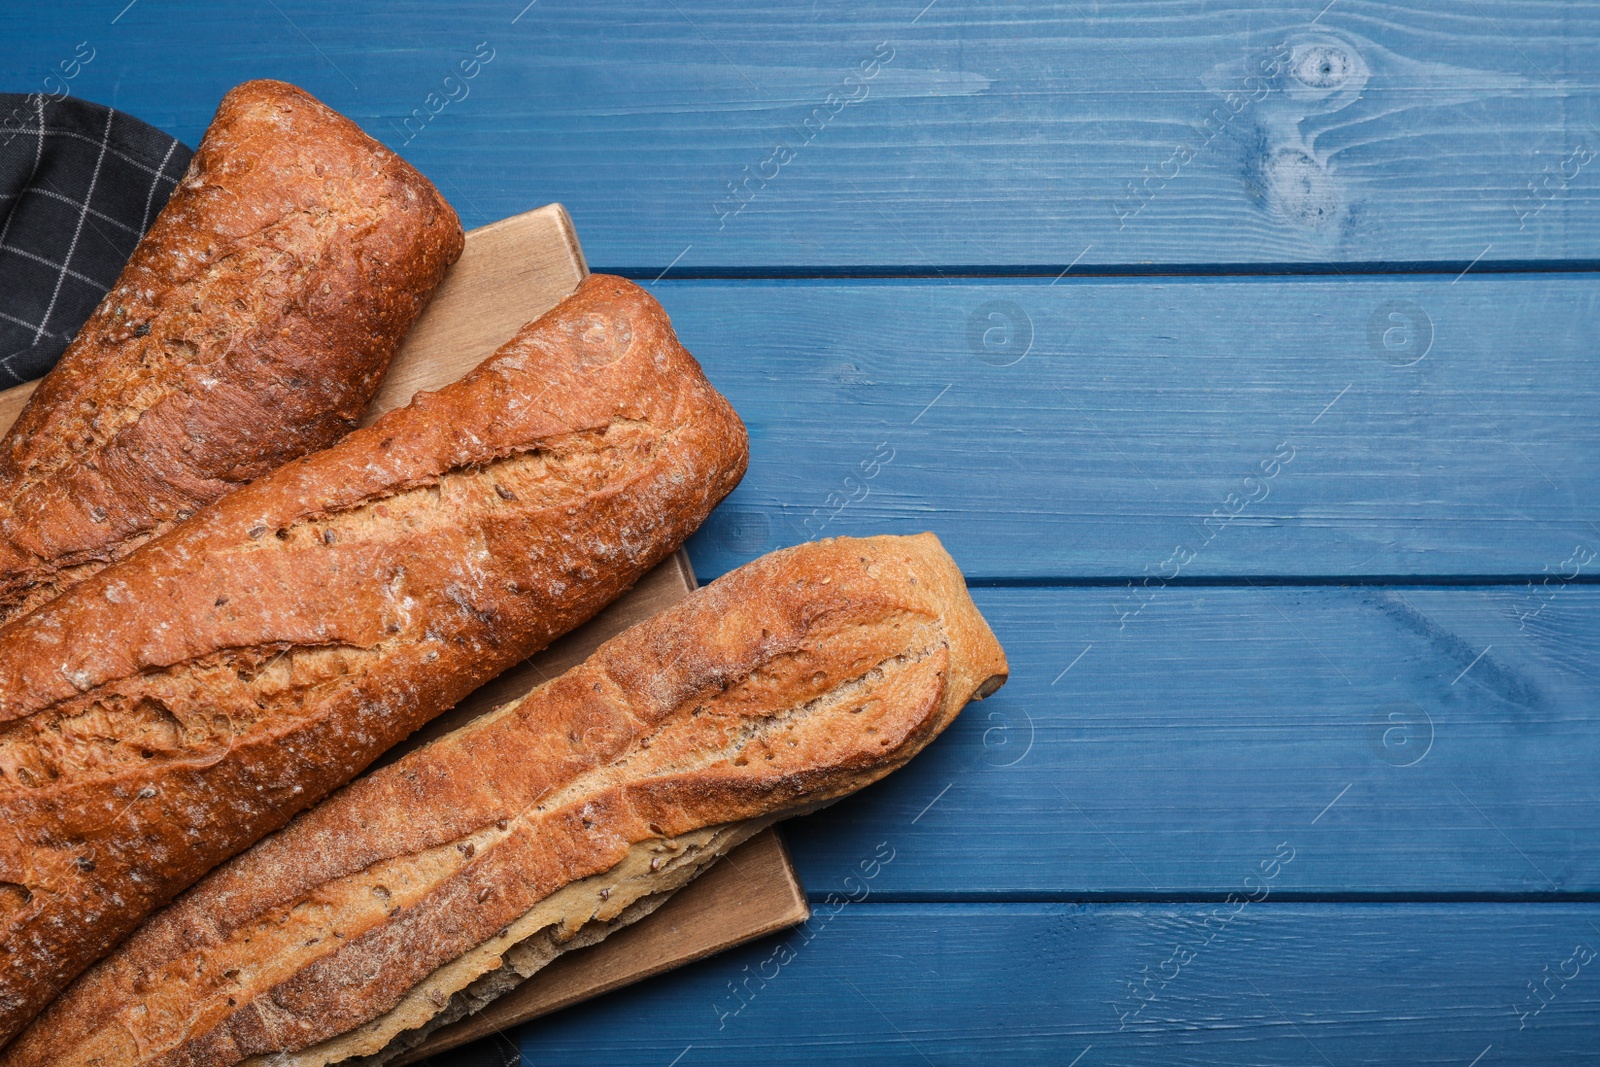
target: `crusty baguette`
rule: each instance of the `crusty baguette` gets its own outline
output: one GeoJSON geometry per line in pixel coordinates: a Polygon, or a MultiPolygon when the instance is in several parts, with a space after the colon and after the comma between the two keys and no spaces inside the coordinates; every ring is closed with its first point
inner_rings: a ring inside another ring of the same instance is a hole
{"type": "Polygon", "coordinates": [[[354,776],[385,749],[486,681],[592,615],[680,545],[743,474],[748,453],[743,425],[676,339],[664,312],[641,288],[621,279],[594,275],[467,377],[237,491],[0,632],[0,813],[9,832],[0,842],[0,1016],[11,1030],[150,912],[216,865],[354,776]]]}
{"type": "Polygon", "coordinates": [[[424,177],[349,121],[291,85],[256,80],[228,92],[183,178],[114,286],[33,396],[0,447],[0,623],[27,610],[128,552],[165,526],[294,457],[325,447],[360,421],[396,348],[464,246],[458,217],[424,177]]]}
{"type": "Polygon", "coordinates": [[[1008,673],[1003,652],[968,595],[960,573],[933,535],[823,541],[775,552],[732,573],[602,645],[587,661],[557,679],[351,785],[206,878],[79,981],[0,1060],[5,1067],[309,1067],[401,1053],[418,1032],[514,984],[568,946],[588,942],[645,911],[720,853],[774,819],[857,790],[902,765],[942,730],[970,698],[994,692],[1008,673]]]}

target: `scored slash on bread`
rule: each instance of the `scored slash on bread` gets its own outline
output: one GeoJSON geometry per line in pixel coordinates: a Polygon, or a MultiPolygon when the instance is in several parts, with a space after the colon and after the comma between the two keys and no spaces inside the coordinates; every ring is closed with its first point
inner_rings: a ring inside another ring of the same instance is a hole
{"type": "Polygon", "coordinates": [[[464,246],[459,219],[426,178],[347,119],[291,85],[254,80],[226,94],[187,171],[114,285],[0,444],[0,623],[25,613],[233,489],[302,454],[326,447],[360,421],[397,347],[464,246]]]}
{"type": "Polygon", "coordinates": [[[230,1067],[317,1067],[332,1063],[376,1064],[413,1046],[430,1029],[486,1002],[567,948],[590,942],[647,911],[726,849],[772,821],[855,791],[901,766],[944,729],[968,700],[994,692],[1007,677],[1005,655],[971,600],[959,571],[932,535],[829,540],[775,552],[739,569],[605,643],[583,665],[349,786],[209,876],[88,973],[1,1058],[4,1067],[230,1067]]]}
{"type": "Polygon", "coordinates": [[[153,910],[212,868],[347,781],[386,749],[486,681],[590,617],[678,547],[743,475],[747,459],[745,428],[677,340],[661,307],[638,286],[618,278],[591,275],[565,302],[527,327],[468,376],[234,492],[0,632],[0,812],[10,833],[0,839],[0,935],[10,954],[0,974],[0,1020],[13,1029],[153,910]]]}

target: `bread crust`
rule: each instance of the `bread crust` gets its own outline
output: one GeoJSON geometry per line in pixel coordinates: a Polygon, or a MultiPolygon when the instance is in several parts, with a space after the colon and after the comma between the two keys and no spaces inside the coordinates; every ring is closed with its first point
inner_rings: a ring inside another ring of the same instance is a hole
{"type": "Polygon", "coordinates": [[[0,812],[10,833],[0,841],[0,926],[9,955],[0,974],[0,1016],[10,1032],[151,911],[210,869],[354,776],[385,749],[486,681],[594,614],[677,548],[742,476],[748,455],[744,426],[674,337],[665,313],[642,289],[622,279],[596,275],[466,377],[230,495],[0,632],[0,812]]]}
{"type": "Polygon", "coordinates": [[[426,178],[346,119],[295,87],[275,81],[251,81],[226,94],[187,171],[113,287],[32,397],[0,448],[0,623],[37,606],[223,494],[293,458],[329,445],[361,419],[398,345],[464,246],[459,219],[426,178]]]}
{"type": "Polygon", "coordinates": [[[1003,652],[967,593],[960,573],[933,535],[821,541],[773,553],[722,578],[601,646],[586,662],[529,694],[360,779],[203,880],[74,985],[2,1058],[4,1067],[226,1067],[242,1062],[304,1067],[373,1054],[450,1003],[450,995],[499,965],[502,947],[469,972],[427,988],[432,1008],[414,995],[432,976],[508,931],[541,902],[580,883],[592,891],[543,924],[558,941],[612,920],[640,894],[611,898],[605,874],[652,851],[647,868],[668,883],[676,855],[733,826],[759,824],[857,790],[902,765],[942,730],[969,699],[998,689],[1008,670],[1003,652]]]}

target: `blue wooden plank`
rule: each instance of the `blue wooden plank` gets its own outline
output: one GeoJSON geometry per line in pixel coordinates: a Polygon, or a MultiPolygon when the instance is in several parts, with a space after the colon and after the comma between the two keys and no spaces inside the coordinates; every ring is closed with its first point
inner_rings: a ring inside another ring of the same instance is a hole
{"type": "Polygon", "coordinates": [[[1547,575],[1583,546],[1600,554],[1593,502],[1600,497],[1600,407],[1593,389],[1593,329],[1600,291],[1588,275],[1468,275],[1464,278],[1092,279],[995,283],[904,281],[662,282],[654,286],[684,340],[751,426],[753,459],[745,481],[690,546],[699,572],[710,578],[777,546],[824,535],[936,530],[968,574],[982,579],[1295,575],[1547,575]]]}
{"type": "Polygon", "coordinates": [[[1600,905],[1281,905],[1271,899],[1231,906],[889,905],[866,901],[820,910],[806,926],[528,1025],[520,1031],[523,1062],[694,1067],[707,1064],[794,1063],[937,1065],[983,1063],[1088,1067],[1110,1064],[1238,1065],[1595,1063],[1594,1018],[1600,1007],[1600,905]]]}
{"type": "Polygon", "coordinates": [[[525,1062],[672,1063],[795,1061],[958,1063],[1593,1062],[1600,904],[1599,817],[1592,777],[1600,667],[1596,446],[1589,278],[1474,276],[1489,267],[1600,261],[1600,8],[1534,0],[1458,5],[1341,0],[1318,15],[1256,0],[1227,6],[1026,4],[580,5],[569,0],[321,6],[290,0],[229,6],[123,1],[11,11],[0,82],[106,100],[195,141],[222,91],[247,76],[280,76],[307,86],[420,164],[475,225],[554,199],[573,208],[592,263],[640,272],[920,271],[926,283],[656,284],[685,338],[751,423],[751,476],[693,545],[705,577],[809,535],[934,528],[979,579],[1067,583],[976,594],[1012,654],[1013,682],[887,782],[790,827],[790,840],[820,913],[807,927],[525,1028],[525,1062]],[[1085,270],[1219,269],[1330,271],[1323,280],[1079,281],[1085,270]],[[1282,586],[1275,578],[1529,576],[1495,585],[1282,586]],[[1468,277],[1349,279],[1338,270],[1473,262],[1468,277]],[[957,265],[1046,273],[1038,283],[978,284],[941,277],[957,265]],[[1394,897],[1555,897],[1560,903],[1401,904],[1394,897]],[[60,67],[83,39],[96,54],[81,70],[60,67]],[[831,92],[866,97],[819,118],[831,92]],[[829,894],[867,897],[834,914],[829,894]]]}
{"type": "Polygon", "coordinates": [[[874,883],[879,899],[1191,899],[1232,893],[1255,855],[1287,838],[1300,852],[1273,892],[1287,898],[1600,894],[1600,814],[1592,770],[1600,753],[1600,589],[1589,587],[1312,588],[1307,587],[1163,589],[1136,612],[1125,588],[979,589],[975,598],[1007,650],[1013,677],[999,695],[967,708],[944,736],[903,769],[857,796],[789,825],[788,836],[803,880],[814,896],[843,890],[860,857],[887,840],[899,855],[874,883]]]}
{"type": "Polygon", "coordinates": [[[593,264],[659,268],[960,264],[1105,265],[1404,261],[1495,262],[1600,258],[1600,9],[1553,0],[1333,5],[1321,14],[1264,0],[1232,4],[918,3],[751,5],[728,0],[693,5],[483,2],[320,5],[301,0],[225,5],[164,2],[29,5],[9,13],[0,82],[17,91],[60,87],[122,107],[194,142],[224,89],[250,76],[278,76],[307,86],[420,164],[476,225],[555,199],[572,208],[593,264]],[[58,66],[83,39],[96,55],[68,84],[58,66]]]}

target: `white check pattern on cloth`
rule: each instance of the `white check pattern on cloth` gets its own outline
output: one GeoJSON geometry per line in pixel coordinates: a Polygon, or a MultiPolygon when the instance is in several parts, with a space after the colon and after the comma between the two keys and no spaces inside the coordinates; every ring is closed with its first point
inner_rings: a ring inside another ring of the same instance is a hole
{"type": "MultiPolygon", "coordinates": [[[[103,164],[116,112],[108,108],[106,124],[95,166],[82,204],[74,232],[48,305],[37,328],[35,344],[44,336],[48,322],[54,311],[79,241],[103,164]]],[[[46,133],[43,115],[43,105],[41,99],[40,112],[40,123],[38,133],[41,149],[46,133]]],[[[0,252],[5,250],[4,242],[0,240],[0,252]]]]}
{"type": "Polygon", "coordinates": [[[27,117],[27,122],[7,123],[0,144],[0,387],[45,374],[117,278],[129,255],[180,179],[192,153],[178,141],[124,113],[75,99],[52,101],[36,94],[25,97],[0,94],[0,113],[27,117]]]}

